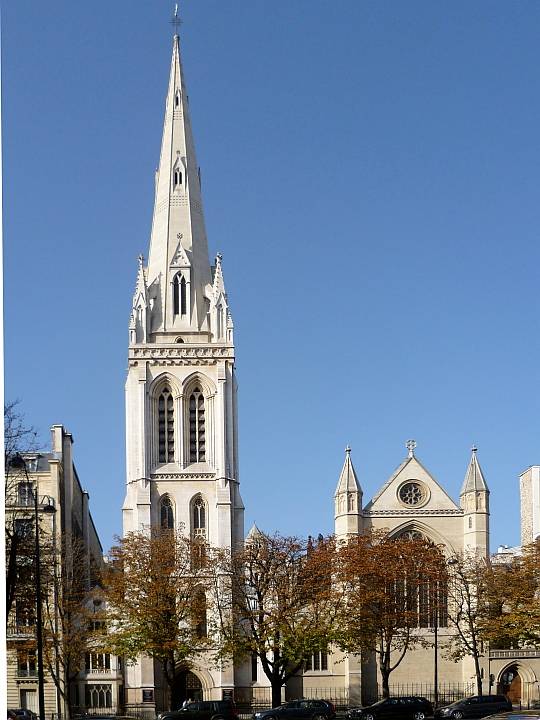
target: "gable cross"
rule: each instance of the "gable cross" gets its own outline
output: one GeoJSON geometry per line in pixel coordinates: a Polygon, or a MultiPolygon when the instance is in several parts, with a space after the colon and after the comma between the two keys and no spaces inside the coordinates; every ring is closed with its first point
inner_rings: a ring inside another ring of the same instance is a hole
{"type": "Polygon", "coordinates": [[[411,439],[406,442],[406,447],[408,451],[408,457],[410,458],[414,457],[414,451],[417,445],[416,441],[412,439],[411,439]]]}

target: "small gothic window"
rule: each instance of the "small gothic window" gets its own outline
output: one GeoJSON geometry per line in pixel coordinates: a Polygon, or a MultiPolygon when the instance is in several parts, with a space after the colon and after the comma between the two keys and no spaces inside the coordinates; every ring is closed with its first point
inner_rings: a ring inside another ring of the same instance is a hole
{"type": "Polygon", "coordinates": [[[175,107],[178,107],[180,104],[180,92],[177,92],[175,96],[175,107]]]}
{"type": "Polygon", "coordinates": [[[206,510],[204,501],[201,497],[197,497],[193,504],[193,533],[197,536],[206,536],[206,510]]]}
{"type": "Polygon", "coordinates": [[[161,527],[165,529],[174,529],[174,522],[172,502],[168,496],[164,496],[161,501],[160,515],[161,515],[160,519],[161,527]]]}
{"type": "Polygon", "coordinates": [[[421,504],[425,499],[426,494],[423,487],[423,486],[416,482],[406,482],[399,490],[399,498],[403,504],[411,506],[421,504]]]}
{"type": "Polygon", "coordinates": [[[173,284],[173,313],[175,316],[179,314],[185,315],[187,306],[186,299],[186,283],[185,278],[179,273],[174,277],[173,284]]]}
{"type": "Polygon", "coordinates": [[[199,387],[196,387],[190,395],[189,404],[189,427],[190,449],[190,462],[205,462],[205,408],[204,397],[199,387]]]}
{"type": "Polygon", "coordinates": [[[158,401],[158,423],[159,451],[158,456],[161,463],[174,462],[174,419],[173,398],[169,389],[165,387],[159,396],[158,401]]]}
{"type": "Polygon", "coordinates": [[[173,184],[174,188],[175,188],[179,187],[182,183],[182,173],[180,169],[175,167],[173,175],[173,184]]]}
{"type": "Polygon", "coordinates": [[[469,529],[472,529],[472,518],[473,517],[469,516],[468,521],[468,525],[469,529]]]}

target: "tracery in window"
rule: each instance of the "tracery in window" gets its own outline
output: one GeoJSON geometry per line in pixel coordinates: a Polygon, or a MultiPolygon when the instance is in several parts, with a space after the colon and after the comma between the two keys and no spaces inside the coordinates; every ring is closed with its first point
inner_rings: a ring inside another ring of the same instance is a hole
{"type": "Polygon", "coordinates": [[[174,462],[174,403],[172,395],[168,387],[165,387],[158,398],[158,439],[159,447],[158,458],[160,463],[174,462]]]}
{"type": "Polygon", "coordinates": [[[174,529],[174,519],[172,502],[169,496],[165,496],[161,498],[160,507],[160,523],[162,528],[167,529],[174,529]]]}
{"type": "Polygon", "coordinates": [[[408,482],[403,484],[399,490],[399,498],[402,503],[409,506],[417,505],[423,503],[426,497],[425,489],[418,482],[408,482]]]}
{"type": "Polygon", "coordinates": [[[199,496],[194,500],[192,508],[193,515],[192,518],[192,529],[194,537],[206,537],[206,507],[203,498],[199,496]]]}
{"type": "Polygon", "coordinates": [[[206,458],[205,447],[205,404],[204,397],[198,385],[190,395],[189,402],[189,456],[190,462],[204,462],[206,458]]]}

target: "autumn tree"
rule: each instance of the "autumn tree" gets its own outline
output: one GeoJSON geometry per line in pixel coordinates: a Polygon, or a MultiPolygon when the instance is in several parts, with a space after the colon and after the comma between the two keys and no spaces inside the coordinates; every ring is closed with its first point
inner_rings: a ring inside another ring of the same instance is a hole
{"type": "Polygon", "coordinates": [[[157,528],[143,532],[130,532],[112,548],[109,555],[110,562],[104,576],[104,598],[107,608],[108,630],[106,644],[109,651],[133,661],[141,654],[146,654],[160,663],[169,689],[169,706],[172,698],[172,686],[178,665],[189,666],[189,661],[208,646],[206,627],[206,549],[180,533],[172,530],[157,528]]]}
{"type": "Polygon", "coordinates": [[[215,635],[219,643],[218,657],[222,659],[245,659],[256,655],[272,687],[272,707],[281,704],[281,687],[302,668],[306,657],[317,651],[324,651],[331,640],[336,612],[331,584],[331,561],[333,553],[333,541],[321,539],[315,544],[297,538],[265,534],[258,531],[251,534],[244,548],[232,555],[222,551],[220,562],[215,563],[213,578],[213,616],[217,625],[215,635]]]}
{"type": "Polygon", "coordinates": [[[491,647],[496,647],[500,649],[532,646],[540,644],[540,539],[535,542],[522,548],[522,554],[511,558],[509,562],[493,564],[487,563],[484,580],[484,612],[480,620],[483,638],[488,641],[491,647]]]}
{"type": "Polygon", "coordinates": [[[33,489],[28,482],[24,467],[15,467],[11,460],[18,454],[24,454],[37,451],[37,434],[34,428],[27,424],[24,416],[17,401],[4,405],[4,420],[5,514],[5,561],[6,583],[6,618],[8,618],[18,595],[22,607],[34,593],[32,589],[34,580],[33,571],[34,545],[35,541],[33,527],[33,489]]]}
{"type": "Polygon", "coordinates": [[[340,618],[337,645],[346,652],[359,653],[364,650],[375,654],[381,676],[383,697],[389,697],[389,681],[391,674],[400,664],[409,650],[415,646],[428,644],[425,638],[418,628],[435,624],[434,615],[445,614],[445,599],[446,569],[443,554],[437,546],[419,535],[405,535],[395,538],[380,531],[353,537],[338,547],[334,576],[335,585],[340,588],[340,618]]]}

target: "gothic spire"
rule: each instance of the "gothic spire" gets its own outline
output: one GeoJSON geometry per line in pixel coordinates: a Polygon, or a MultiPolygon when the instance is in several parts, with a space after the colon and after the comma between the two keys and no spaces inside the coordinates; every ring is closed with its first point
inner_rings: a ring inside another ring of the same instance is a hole
{"type": "Polygon", "coordinates": [[[350,456],[351,452],[351,448],[347,445],[345,459],[338,482],[335,493],[335,498],[339,493],[356,492],[362,493],[350,456]]]}
{"type": "Polygon", "coordinates": [[[196,159],[180,55],[179,36],[174,34],[159,167],[156,174],[155,198],[147,273],[149,294],[152,301],[152,333],[186,332],[193,333],[207,332],[207,296],[212,281],[202,206],[199,171],[196,159]],[[182,298],[180,302],[180,289],[174,289],[174,282],[180,283],[183,277],[184,285],[181,289],[182,298]]]}
{"type": "Polygon", "coordinates": [[[463,495],[470,492],[481,492],[479,491],[489,492],[489,490],[479,463],[477,456],[477,448],[473,445],[471,458],[466,472],[460,495],[463,495]]]}

